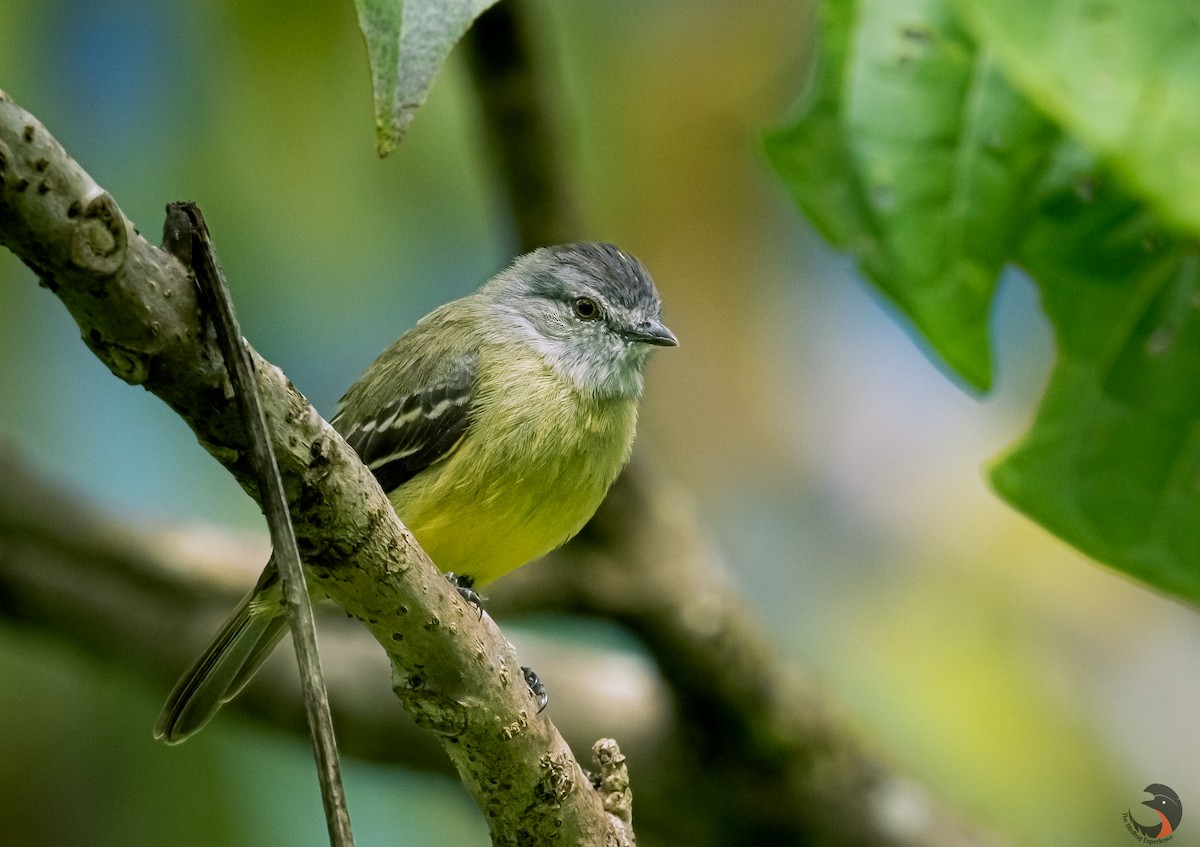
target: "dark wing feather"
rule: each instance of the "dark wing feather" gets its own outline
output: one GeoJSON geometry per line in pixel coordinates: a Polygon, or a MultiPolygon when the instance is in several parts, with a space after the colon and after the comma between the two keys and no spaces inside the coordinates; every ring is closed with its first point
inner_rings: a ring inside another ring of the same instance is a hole
{"type": "Polygon", "coordinates": [[[390,492],[453,451],[467,431],[471,421],[471,406],[475,376],[474,359],[460,361],[436,376],[430,384],[393,398],[364,416],[353,417],[345,410],[334,417],[333,424],[376,477],[385,491],[390,492]]]}

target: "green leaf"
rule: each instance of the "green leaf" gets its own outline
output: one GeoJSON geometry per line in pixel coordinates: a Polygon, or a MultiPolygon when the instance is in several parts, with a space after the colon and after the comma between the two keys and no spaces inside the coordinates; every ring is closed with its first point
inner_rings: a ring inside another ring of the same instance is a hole
{"type": "Polygon", "coordinates": [[[988,314],[998,274],[1019,236],[1030,190],[1040,177],[1056,130],[1009,86],[989,52],[977,50],[942,0],[829,0],[824,6],[822,62],[792,126],[767,135],[766,155],[812,222],[836,246],[853,251],[865,273],[913,322],[948,365],[974,387],[985,390],[991,383],[988,314]]]}
{"type": "Polygon", "coordinates": [[[481,13],[494,4],[497,0],[355,0],[359,24],[366,41],[374,95],[377,150],[382,157],[391,152],[401,141],[416,110],[424,101],[452,48],[481,13]]]}
{"type": "Polygon", "coordinates": [[[1078,148],[1068,148],[1040,196],[1040,207],[1021,246],[1021,261],[1041,287],[1045,308],[1058,336],[1059,360],[1032,429],[1015,449],[991,471],[993,485],[1010,503],[1084,552],[1165,591],[1200,602],[1200,286],[1200,271],[1194,246],[1165,229],[1142,202],[1125,193],[1112,173],[1097,169],[1078,148]]]}
{"type": "Polygon", "coordinates": [[[993,49],[1011,79],[1034,102],[1114,168],[1142,196],[1151,201],[1168,220],[1200,233],[1200,118],[1200,6],[1193,0],[959,0],[965,18],[979,39],[993,49]]]}
{"type": "Polygon", "coordinates": [[[1058,362],[1032,429],[990,472],[994,486],[1011,504],[1092,557],[1176,596],[1200,603],[1200,252],[1194,236],[1200,226],[1200,8],[1175,0],[825,0],[823,59],[794,125],[767,136],[767,154],[803,209],[832,244],[855,253],[865,274],[899,305],[951,366],[977,387],[988,383],[986,315],[998,271],[1007,262],[1018,262],[1038,284],[1058,343],[1058,362]],[[970,35],[957,25],[953,10],[963,13],[970,35]]]}
{"type": "Polygon", "coordinates": [[[1065,150],[1048,182],[1021,248],[1020,261],[1038,283],[1058,340],[1059,360],[1031,431],[992,471],[993,485],[1009,502],[1087,554],[1163,590],[1194,602],[1200,601],[1200,331],[1200,274],[1194,241],[1168,229],[1164,221],[1200,232],[1200,165],[1195,156],[1200,133],[1200,12],[1194,3],[1175,0],[959,0],[967,22],[1027,96],[1085,145],[1065,150]]]}

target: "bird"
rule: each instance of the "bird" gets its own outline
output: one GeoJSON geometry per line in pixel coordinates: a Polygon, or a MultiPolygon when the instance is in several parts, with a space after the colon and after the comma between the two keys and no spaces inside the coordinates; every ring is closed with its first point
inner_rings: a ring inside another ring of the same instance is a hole
{"type": "MultiPolygon", "coordinates": [[[[471,294],[433,310],[381,354],[342,397],[331,423],[377,479],[402,521],[434,563],[472,600],[476,590],[568,541],[589,521],[631,454],[648,356],[655,348],[677,346],[677,338],[663,321],[661,298],[646,268],[634,257],[609,243],[572,243],[534,250],[521,256],[471,294]]],[[[155,737],[174,745],[196,733],[247,684],[286,631],[278,572],[272,558],[253,588],[171,692],[155,727],[155,737]]],[[[540,696],[535,675],[526,673],[527,680],[540,696]]]]}

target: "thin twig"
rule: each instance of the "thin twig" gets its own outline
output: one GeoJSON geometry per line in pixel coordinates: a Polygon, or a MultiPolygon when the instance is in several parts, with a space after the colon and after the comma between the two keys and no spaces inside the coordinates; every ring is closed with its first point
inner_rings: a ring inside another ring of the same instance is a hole
{"type": "Polygon", "coordinates": [[[322,676],[317,648],[312,608],[283,485],[267,429],[266,419],[253,374],[253,367],[241,335],[229,292],[201,211],[193,202],[169,204],[166,230],[177,235],[188,221],[191,231],[191,261],[201,301],[212,319],[247,433],[252,464],[258,478],[261,501],[268,522],[275,558],[281,576],[285,611],[293,637],[330,840],[332,847],[354,847],[326,688],[322,676]]]}

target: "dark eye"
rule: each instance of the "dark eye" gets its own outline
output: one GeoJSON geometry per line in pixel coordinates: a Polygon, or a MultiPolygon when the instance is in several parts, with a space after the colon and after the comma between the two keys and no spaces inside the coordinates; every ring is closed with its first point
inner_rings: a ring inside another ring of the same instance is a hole
{"type": "Polygon", "coordinates": [[[573,310],[576,317],[582,320],[593,320],[599,317],[600,309],[595,300],[587,297],[579,297],[572,301],[573,310]]]}

